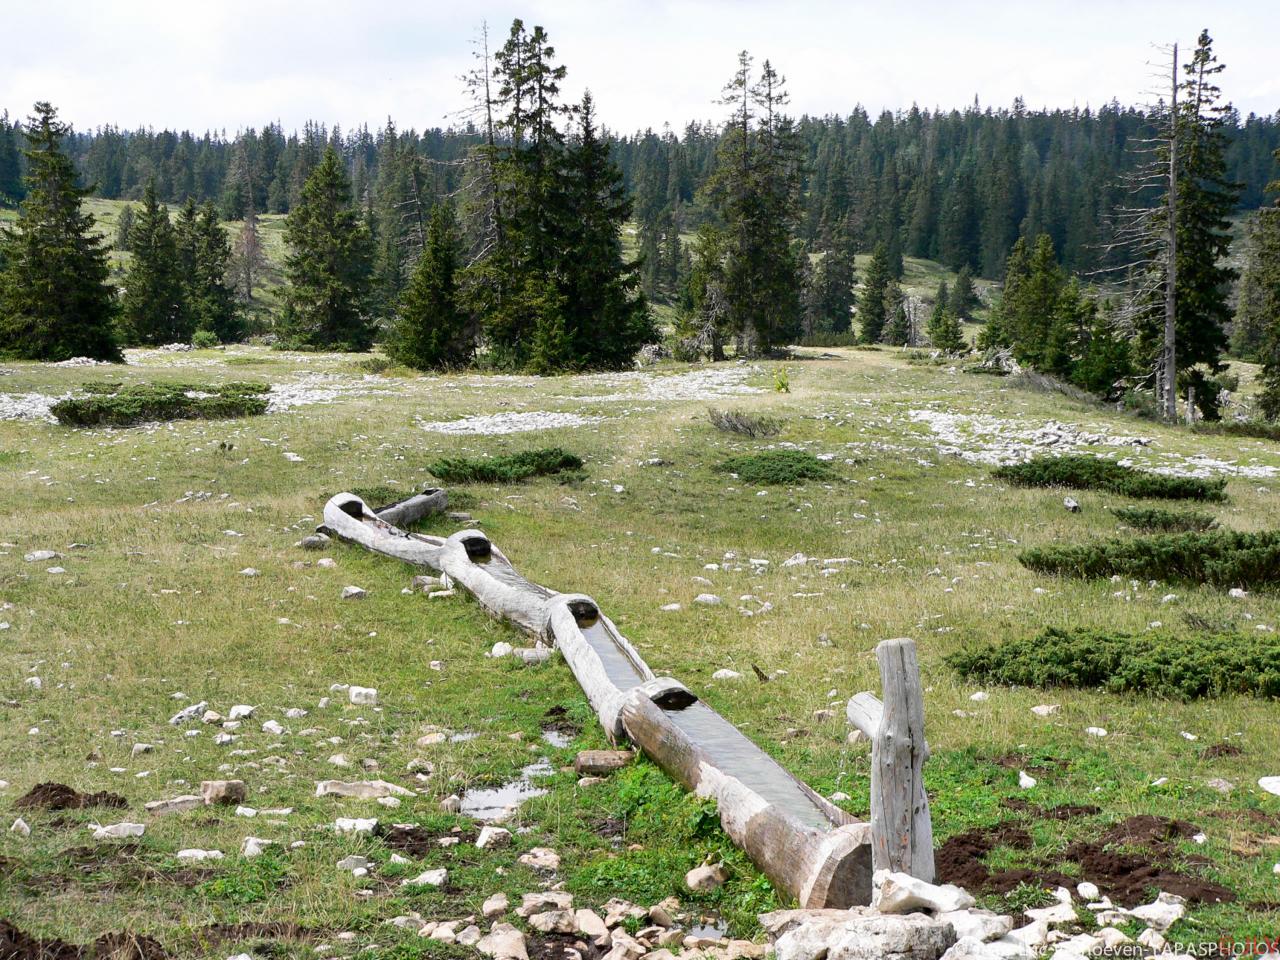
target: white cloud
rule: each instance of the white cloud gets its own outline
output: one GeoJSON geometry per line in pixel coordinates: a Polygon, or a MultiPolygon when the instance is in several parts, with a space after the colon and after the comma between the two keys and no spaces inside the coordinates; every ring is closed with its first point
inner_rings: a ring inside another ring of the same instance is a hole
{"type": "Polygon", "coordinates": [[[50,0],[41,4],[9,4],[0,70],[0,105],[23,116],[35,99],[50,99],[79,129],[103,124],[233,130],[279,118],[289,130],[308,120],[378,126],[390,115],[402,126],[437,126],[464,103],[458,78],[470,64],[470,41],[485,18],[499,44],[513,15],[545,26],[570,74],[564,93],[574,99],[590,86],[605,124],[624,131],[722,116],[715,99],[743,47],[771,60],[789,79],[795,113],[846,113],[858,102],[869,108],[964,107],[977,95],[984,105],[1005,106],[1020,94],[1031,108],[1141,102],[1147,87],[1152,44],[1176,39],[1189,48],[1202,25],[1211,27],[1217,52],[1228,67],[1222,86],[1242,112],[1274,113],[1280,106],[1280,75],[1275,71],[1267,26],[1275,18],[1274,0],[1245,0],[1212,8],[1202,2],[1129,0],[954,3],[924,0],[908,4],[710,0],[639,2],[536,0],[471,5],[439,2],[350,3],[249,0],[191,3],[118,0],[109,3],[50,0]]]}

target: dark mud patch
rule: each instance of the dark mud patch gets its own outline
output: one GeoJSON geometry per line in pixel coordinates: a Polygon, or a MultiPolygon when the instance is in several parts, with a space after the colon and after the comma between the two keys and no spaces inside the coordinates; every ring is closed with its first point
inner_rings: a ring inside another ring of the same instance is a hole
{"type": "Polygon", "coordinates": [[[1162,853],[1170,852],[1173,844],[1178,840],[1191,839],[1202,832],[1198,826],[1190,822],[1151,815],[1136,815],[1116,824],[1107,830],[1100,838],[1100,845],[1144,846],[1162,853]]]}
{"type": "Polygon", "coordinates": [[[1223,742],[1209,746],[1202,752],[1202,759],[1212,759],[1238,757],[1243,756],[1245,752],[1242,748],[1235,744],[1223,742]]]}
{"type": "Polygon", "coordinates": [[[446,837],[458,838],[459,845],[473,844],[478,834],[469,830],[462,830],[433,833],[418,825],[395,824],[379,824],[374,835],[380,838],[385,845],[398,852],[416,858],[421,858],[431,852],[441,850],[439,839],[446,837]]]}
{"type": "Polygon", "coordinates": [[[526,943],[529,960],[578,960],[578,956],[585,960],[595,960],[603,953],[592,944],[571,935],[544,934],[532,932],[526,934],[526,943]]]}
{"type": "Polygon", "coordinates": [[[34,936],[20,929],[8,921],[0,920],[0,960],[167,960],[168,955],[159,942],[152,938],[123,931],[108,933],[85,945],[72,944],[57,938],[47,938],[34,936]]]}
{"type": "Polygon", "coordinates": [[[1026,881],[1046,885],[1071,884],[1075,883],[1057,872],[1018,868],[994,872],[983,862],[983,858],[999,846],[1027,850],[1033,846],[1032,836],[1016,822],[1004,821],[991,827],[971,829],[948,839],[935,852],[935,865],[938,882],[956,884],[970,890],[988,893],[1007,893],[1026,881]]]}
{"type": "Polygon", "coordinates": [[[128,802],[125,798],[107,791],[102,791],[90,794],[82,793],[64,784],[55,782],[43,782],[35,786],[15,802],[15,807],[19,809],[41,809],[53,811],[74,810],[96,807],[104,807],[121,809],[128,807],[128,802]]]}
{"type": "Polygon", "coordinates": [[[541,725],[543,729],[553,731],[571,738],[576,737],[581,731],[581,725],[568,718],[568,709],[562,705],[556,705],[549,708],[543,715],[541,725]]]}
{"type": "Polygon", "coordinates": [[[1064,859],[1080,864],[1081,877],[1095,883],[1103,893],[1122,906],[1134,907],[1151,901],[1157,892],[1163,891],[1183,897],[1192,903],[1224,903],[1236,901],[1236,894],[1228,888],[1214,882],[1182,873],[1152,859],[1151,854],[1138,854],[1106,849],[1099,843],[1077,843],[1064,850],[1064,859]]]}
{"type": "Polygon", "coordinates": [[[610,817],[597,817],[589,821],[588,825],[592,833],[603,838],[613,840],[619,840],[625,836],[626,830],[626,822],[620,818],[610,817]]]}
{"type": "Polygon", "coordinates": [[[263,941],[273,943],[283,940],[306,942],[318,940],[327,935],[324,931],[306,927],[296,923],[287,921],[270,922],[259,921],[257,922],[223,923],[210,925],[197,932],[195,938],[198,942],[211,945],[215,944],[263,941]]]}
{"type": "Polygon", "coordinates": [[[1093,816],[1101,813],[1101,807],[1090,805],[1063,804],[1050,808],[1045,808],[1017,797],[1004,799],[1000,804],[1006,809],[1027,814],[1037,818],[1061,821],[1066,821],[1093,816]]]}
{"type": "Polygon", "coordinates": [[[1071,765],[1067,760],[1049,757],[1029,757],[1023,754],[1009,753],[995,757],[992,762],[1004,768],[1014,770],[1044,770],[1063,769],[1071,765]]]}

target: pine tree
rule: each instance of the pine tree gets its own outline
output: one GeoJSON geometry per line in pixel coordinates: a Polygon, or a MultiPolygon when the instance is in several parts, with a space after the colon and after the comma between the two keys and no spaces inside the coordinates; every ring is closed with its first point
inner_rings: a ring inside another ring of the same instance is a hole
{"type": "Polygon", "coordinates": [[[944,279],[940,283],[935,299],[935,303],[926,328],[927,335],[933,347],[941,352],[950,354],[964,352],[967,348],[959,318],[952,312],[950,292],[944,279]]]}
{"type": "Polygon", "coordinates": [[[972,320],[974,310],[980,303],[975,291],[971,273],[968,266],[964,264],[958,272],[955,284],[951,291],[948,303],[950,312],[960,320],[972,320]]]}
{"type": "Polygon", "coordinates": [[[886,321],[881,338],[884,343],[891,346],[907,346],[913,344],[915,337],[912,309],[912,305],[896,281],[892,279],[885,290],[883,298],[886,321]]]}
{"type": "Polygon", "coordinates": [[[228,235],[219,221],[218,212],[212,201],[206,201],[200,208],[194,231],[194,271],[185,279],[184,286],[187,308],[196,330],[212,333],[223,343],[235,342],[243,336],[244,329],[230,278],[232,254],[228,235]]]}
{"type": "Polygon", "coordinates": [[[821,256],[808,273],[805,294],[805,325],[807,333],[846,333],[851,329],[852,311],[856,301],[855,289],[856,271],[851,243],[844,236],[828,237],[821,242],[821,256]]]}
{"type": "Polygon", "coordinates": [[[461,242],[451,207],[441,202],[433,209],[427,230],[426,244],[401,297],[396,318],[385,347],[387,354],[393,359],[415,369],[424,370],[460,367],[470,362],[475,349],[475,333],[460,303],[458,277],[460,270],[461,242]]]}
{"type": "Polygon", "coordinates": [[[245,305],[252,304],[254,288],[267,268],[267,258],[263,249],[256,211],[250,206],[245,212],[245,218],[237,235],[230,265],[230,270],[236,295],[240,302],[245,305]]]}
{"type": "Polygon", "coordinates": [[[158,202],[154,179],[147,182],[140,211],[130,232],[132,258],[125,281],[125,291],[122,300],[122,331],[130,344],[158,345],[179,342],[188,342],[195,327],[186,305],[183,277],[192,266],[182,262],[174,228],[166,208],[158,202]]]}
{"type": "MultiPolygon", "coordinates": [[[[1265,332],[1260,353],[1262,369],[1259,379],[1262,386],[1260,404],[1264,416],[1272,420],[1280,419],[1280,198],[1274,207],[1260,211],[1254,237],[1249,270],[1256,293],[1256,309],[1265,332]]],[[[1280,180],[1270,186],[1280,192],[1280,180]]],[[[1276,151],[1276,159],[1280,162],[1280,150],[1276,151]]]]}
{"type": "Polygon", "coordinates": [[[121,211],[118,217],[115,237],[113,245],[115,250],[122,253],[130,252],[130,232],[134,224],[135,216],[133,204],[128,204],[121,211]]]}
{"type": "Polygon", "coordinates": [[[56,110],[46,102],[38,102],[25,128],[27,172],[24,184],[26,190],[15,229],[0,229],[0,355],[24,359],[58,361],[80,356],[117,362],[123,358],[112,331],[116,308],[112,288],[108,285],[109,268],[105,242],[97,233],[93,216],[82,211],[82,199],[91,191],[77,186],[75,166],[61,147],[71,128],[57,120],[56,110]]]}
{"type": "Polygon", "coordinates": [[[880,342],[889,316],[886,311],[886,295],[893,282],[886,244],[879,244],[875,249],[867,269],[864,286],[859,296],[858,318],[859,324],[859,341],[868,344],[880,342]]]}
{"type": "Polygon", "coordinates": [[[372,239],[368,229],[351,205],[350,184],[336,152],[329,147],[303,185],[297,205],[290,210],[284,235],[290,251],[286,259],[285,308],[280,324],[283,343],[296,348],[309,349],[369,350],[375,335],[368,311],[372,271],[372,239]]]}

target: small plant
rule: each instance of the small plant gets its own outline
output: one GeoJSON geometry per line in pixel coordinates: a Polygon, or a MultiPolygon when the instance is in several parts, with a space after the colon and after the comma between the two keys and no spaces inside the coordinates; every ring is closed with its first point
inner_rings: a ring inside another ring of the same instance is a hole
{"type": "Polygon", "coordinates": [[[183,419],[219,419],[258,415],[266,412],[270,384],[238,381],[218,385],[183,382],[140,384],[130,386],[102,383],[85,387],[88,396],[63,400],[51,406],[51,412],[60,423],[71,426],[129,426],[141,423],[169,421],[183,419]]]}
{"type": "Polygon", "coordinates": [[[1219,435],[1280,441],[1280,423],[1260,420],[1233,420],[1229,421],[1209,422],[1202,421],[1194,424],[1193,432],[1200,434],[1219,435]]]}
{"type": "Polygon", "coordinates": [[[199,330],[194,333],[191,342],[192,346],[197,349],[207,349],[216,348],[220,343],[218,337],[213,331],[205,330],[199,330]]]}
{"type": "Polygon", "coordinates": [[[1116,539],[1076,545],[1058,545],[1026,551],[1019,556],[1020,562],[1029,569],[1043,573],[1087,579],[1106,578],[1116,575],[1126,578],[1234,587],[1269,586],[1280,583],[1280,531],[1252,533],[1214,530],[1210,531],[1160,534],[1130,539],[1116,539]]]}
{"type": "Polygon", "coordinates": [[[1114,461],[1086,455],[1070,455],[1058,457],[1045,455],[1036,457],[1023,463],[1003,466],[993,471],[992,476],[1017,486],[1032,487],[1060,487],[1106,491],[1132,497],[1210,501],[1224,501],[1225,478],[1207,479],[1164,475],[1122,465],[1114,461]]]}
{"type": "Polygon", "coordinates": [[[753,485],[790,485],[806,480],[816,480],[823,481],[835,479],[835,473],[828,464],[805,452],[790,450],[783,450],[733,457],[714,468],[720,472],[735,474],[742,482],[753,485]]]}
{"type": "Polygon", "coordinates": [[[774,386],[775,392],[784,393],[790,393],[789,370],[785,367],[778,367],[774,373],[774,386]]]}
{"type": "Polygon", "coordinates": [[[1043,633],[960,651],[945,658],[948,665],[962,676],[973,681],[1025,686],[1101,689],[1114,693],[1139,692],[1189,699],[1241,694],[1270,698],[1280,697],[1280,637],[1270,634],[1223,632],[1184,635],[1156,632],[1135,635],[1097,631],[1049,629],[1043,633]]]}
{"type": "Polygon", "coordinates": [[[474,458],[466,457],[444,458],[428,465],[429,471],[445,483],[518,483],[533,477],[578,472],[583,469],[583,460],[559,447],[534,449],[490,458],[474,458]]]}
{"type": "Polygon", "coordinates": [[[762,415],[753,414],[740,410],[722,410],[715,408],[708,408],[708,419],[719,430],[754,438],[773,436],[780,432],[782,423],[779,419],[762,415]]]}
{"type": "Polygon", "coordinates": [[[1126,506],[1116,508],[1113,512],[1120,521],[1135,529],[1170,532],[1203,531],[1216,528],[1217,520],[1210,514],[1194,511],[1175,511],[1152,507],[1126,506]]]}

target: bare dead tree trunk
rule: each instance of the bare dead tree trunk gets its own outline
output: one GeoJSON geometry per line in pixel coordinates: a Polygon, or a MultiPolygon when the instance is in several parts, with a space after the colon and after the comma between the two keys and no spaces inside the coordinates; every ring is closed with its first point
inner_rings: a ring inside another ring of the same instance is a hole
{"type": "Polygon", "coordinates": [[[1177,96],[1178,92],[1178,48],[1175,42],[1172,57],[1169,150],[1169,164],[1166,219],[1166,241],[1167,253],[1163,342],[1161,387],[1163,391],[1163,413],[1168,420],[1177,420],[1176,369],[1176,300],[1177,266],[1178,134],[1177,96]]]}

